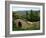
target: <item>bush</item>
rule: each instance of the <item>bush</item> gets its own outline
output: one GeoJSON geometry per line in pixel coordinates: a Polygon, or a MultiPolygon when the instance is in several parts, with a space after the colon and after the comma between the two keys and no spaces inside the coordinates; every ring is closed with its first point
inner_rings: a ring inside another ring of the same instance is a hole
{"type": "Polygon", "coordinates": [[[26,13],[26,18],[27,20],[32,22],[39,21],[40,21],[39,11],[32,11],[31,9],[30,14],[28,14],[27,10],[26,13]],[[35,12],[35,13],[34,14],[34,12],[35,12]],[[28,18],[28,16],[29,16],[29,17],[28,18]]]}

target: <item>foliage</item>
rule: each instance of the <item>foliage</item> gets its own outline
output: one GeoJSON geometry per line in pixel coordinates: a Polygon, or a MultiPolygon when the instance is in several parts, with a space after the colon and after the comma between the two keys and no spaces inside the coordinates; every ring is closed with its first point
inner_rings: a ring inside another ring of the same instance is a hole
{"type": "Polygon", "coordinates": [[[26,15],[20,15],[14,12],[13,13],[13,19],[25,19],[32,22],[39,21],[40,21],[39,11],[34,11],[34,13],[31,9],[29,14],[27,10],[26,13],[26,15]]]}
{"type": "MultiPolygon", "coordinates": [[[[38,14],[36,10],[35,13],[31,10],[30,9],[30,14],[28,14],[27,10],[26,13],[26,18],[27,20],[32,22],[39,21],[40,21],[40,16],[38,15],[39,13],[38,14]],[[29,17],[28,18],[28,16],[29,16],[29,17]]],[[[39,12],[39,11],[38,10],[38,12],[39,12]]]]}
{"type": "MultiPolygon", "coordinates": [[[[13,30],[27,30],[27,29],[20,29],[16,27],[15,20],[18,19],[26,19],[27,21],[34,22],[40,21],[40,11],[35,11],[32,10],[24,12],[27,14],[23,15],[20,15],[15,12],[12,13],[13,25],[13,30]],[[29,14],[29,12],[30,12],[30,13],[29,14]]],[[[35,22],[33,25],[35,25],[33,28],[28,29],[29,31],[31,29],[32,30],[36,30],[40,28],[41,27],[37,28],[35,26],[37,26],[35,22]]],[[[19,13],[19,12],[18,11],[18,13],[19,13]]]]}

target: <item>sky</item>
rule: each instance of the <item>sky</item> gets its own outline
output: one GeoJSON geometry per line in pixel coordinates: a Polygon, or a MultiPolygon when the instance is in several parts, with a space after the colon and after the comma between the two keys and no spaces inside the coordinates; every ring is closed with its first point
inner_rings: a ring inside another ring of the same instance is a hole
{"type": "Polygon", "coordinates": [[[12,6],[12,11],[25,11],[32,10],[37,11],[41,9],[38,7],[31,7],[27,6],[29,7],[25,6],[27,7],[21,6],[23,7],[19,6],[12,6]]]}

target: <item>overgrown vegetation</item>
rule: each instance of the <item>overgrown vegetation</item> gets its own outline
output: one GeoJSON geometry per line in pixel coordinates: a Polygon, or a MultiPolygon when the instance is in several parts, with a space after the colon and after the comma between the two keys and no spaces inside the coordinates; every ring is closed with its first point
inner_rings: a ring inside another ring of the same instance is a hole
{"type": "MultiPolygon", "coordinates": [[[[36,28],[35,26],[37,26],[37,24],[35,23],[33,25],[34,25],[34,27],[33,28],[29,28],[29,29],[20,29],[16,27],[15,21],[16,19],[23,19],[24,20],[25,19],[26,21],[35,22],[39,21],[40,22],[40,10],[37,11],[30,10],[30,11],[25,11],[26,14],[23,14],[23,13],[22,14],[17,14],[17,12],[16,11],[13,11],[12,16],[13,17],[13,31],[15,31],[15,30],[39,30],[40,29],[40,23],[38,25],[39,28],[36,28]],[[23,14],[23,15],[22,14],[23,14]]],[[[18,13],[19,13],[19,12],[18,13]]]]}

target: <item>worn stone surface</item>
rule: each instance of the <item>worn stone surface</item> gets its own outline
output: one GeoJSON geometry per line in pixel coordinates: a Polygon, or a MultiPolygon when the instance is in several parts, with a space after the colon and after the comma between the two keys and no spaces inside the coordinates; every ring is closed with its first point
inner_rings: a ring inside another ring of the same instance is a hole
{"type": "Polygon", "coordinates": [[[39,22],[31,22],[20,19],[16,19],[15,21],[17,29],[18,27],[18,22],[21,22],[22,26],[21,28],[24,29],[34,28],[33,27],[39,28],[39,22]],[[35,24],[35,25],[34,26],[34,24],[35,24]]]}

